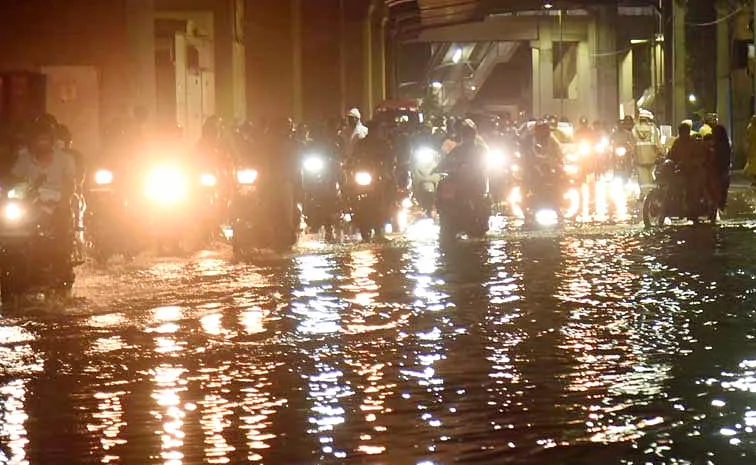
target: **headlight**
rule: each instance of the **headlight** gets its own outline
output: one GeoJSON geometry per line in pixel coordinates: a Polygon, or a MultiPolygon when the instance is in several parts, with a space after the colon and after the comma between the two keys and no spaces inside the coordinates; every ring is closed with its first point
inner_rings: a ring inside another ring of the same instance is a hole
{"type": "Polygon", "coordinates": [[[186,197],[188,193],[188,185],[186,177],[178,169],[167,167],[162,168],[158,168],[150,172],[147,179],[146,190],[146,196],[150,199],[163,205],[171,205],[180,201],[186,197]]]}
{"type": "Polygon", "coordinates": [[[422,147],[417,150],[415,154],[417,163],[426,165],[434,163],[436,160],[437,152],[433,149],[429,147],[422,147]]]}
{"type": "Polygon", "coordinates": [[[367,186],[371,184],[372,182],[372,176],[370,173],[366,172],[362,171],[364,172],[357,172],[355,175],[355,181],[358,185],[363,186],[367,186]]]}
{"type": "Polygon", "coordinates": [[[566,174],[573,176],[578,174],[579,172],[579,167],[576,165],[568,164],[564,166],[564,170],[566,174]]]}
{"type": "Polygon", "coordinates": [[[603,137],[601,140],[596,146],[595,148],[596,152],[601,153],[605,153],[609,147],[609,142],[608,138],[603,137]]]}
{"type": "Polygon", "coordinates": [[[246,170],[241,170],[237,172],[237,181],[241,184],[249,185],[254,184],[258,176],[258,171],[251,169],[244,169],[246,170]]]}
{"type": "Polygon", "coordinates": [[[210,173],[203,173],[200,177],[200,183],[204,186],[209,187],[213,187],[217,184],[217,180],[216,176],[210,173]]]}
{"type": "Polygon", "coordinates": [[[580,154],[583,155],[589,155],[591,152],[591,145],[587,142],[582,142],[580,145],[580,154]]]}
{"type": "Polygon", "coordinates": [[[109,170],[98,170],[94,176],[94,180],[95,184],[100,185],[108,185],[112,183],[114,178],[113,173],[109,170]]]}
{"type": "Polygon", "coordinates": [[[487,154],[487,167],[490,169],[498,169],[504,167],[506,160],[506,156],[503,150],[496,149],[492,150],[489,150],[487,154]]]}
{"type": "Polygon", "coordinates": [[[5,206],[4,212],[4,216],[6,220],[14,222],[20,219],[23,215],[23,211],[19,205],[15,203],[10,203],[5,206]]]}
{"type": "Polygon", "coordinates": [[[549,209],[544,209],[536,212],[535,219],[538,224],[542,226],[553,226],[558,224],[559,219],[558,214],[555,210],[549,209]]]}
{"type": "Polygon", "coordinates": [[[616,148],[615,152],[618,157],[624,157],[627,153],[627,148],[623,146],[621,146],[616,148]]]}
{"type": "Polygon", "coordinates": [[[315,156],[309,156],[304,160],[303,164],[305,171],[309,172],[314,174],[319,173],[324,169],[325,164],[322,158],[315,156]]]}

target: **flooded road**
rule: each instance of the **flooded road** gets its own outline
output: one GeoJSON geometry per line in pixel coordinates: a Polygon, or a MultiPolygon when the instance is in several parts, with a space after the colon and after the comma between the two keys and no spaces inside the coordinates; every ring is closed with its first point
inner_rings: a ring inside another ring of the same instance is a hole
{"type": "Polygon", "coordinates": [[[147,259],[82,270],[73,301],[3,309],[0,324],[0,463],[63,464],[68,463],[159,464],[241,463],[298,464],[333,463],[386,464],[439,464],[756,463],[756,225],[674,227],[652,233],[626,227],[603,231],[572,229],[560,234],[512,235],[440,248],[432,235],[418,233],[389,244],[329,246],[311,242],[287,257],[264,257],[237,264],[225,248],[186,258],[147,259]]]}

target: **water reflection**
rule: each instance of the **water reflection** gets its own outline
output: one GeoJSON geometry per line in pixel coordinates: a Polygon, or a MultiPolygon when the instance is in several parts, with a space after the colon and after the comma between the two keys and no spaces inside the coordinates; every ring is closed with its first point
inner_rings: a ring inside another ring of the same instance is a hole
{"type": "Polygon", "coordinates": [[[135,266],[112,279],[119,293],[109,305],[104,283],[88,289],[96,294],[66,312],[5,317],[0,331],[0,463],[369,463],[707,463],[752,463],[756,421],[756,304],[753,230],[691,227],[652,233],[550,233],[457,243],[444,248],[421,233],[388,245],[313,248],[293,256],[239,264],[220,254],[135,266]]]}

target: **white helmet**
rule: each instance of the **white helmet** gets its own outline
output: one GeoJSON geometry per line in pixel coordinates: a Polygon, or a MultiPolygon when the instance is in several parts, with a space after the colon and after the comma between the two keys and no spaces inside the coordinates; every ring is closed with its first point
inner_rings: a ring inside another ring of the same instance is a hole
{"type": "Polygon", "coordinates": [[[648,110],[642,108],[639,112],[639,119],[647,119],[653,121],[654,117],[653,113],[648,110]]]}
{"type": "Polygon", "coordinates": [[[361,114],[358,108],[353,108],[349,110],[347,114],[347,117],[351,117],[355,118],[359,120],[361,119],[361,114]]]}

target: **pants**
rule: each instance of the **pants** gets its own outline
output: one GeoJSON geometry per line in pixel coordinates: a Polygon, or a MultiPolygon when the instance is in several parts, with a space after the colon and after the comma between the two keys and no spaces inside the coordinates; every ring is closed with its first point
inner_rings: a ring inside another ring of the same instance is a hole
{"type": "Polygon", "coordinates": [[[654,184],[654,180],[653,173],[655,165],[637,165],[638,179],[639,184],[641,187],[650,186],[654,184]]]}

